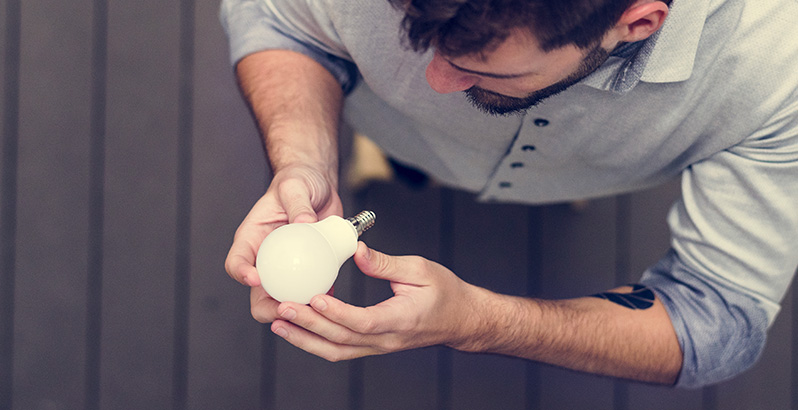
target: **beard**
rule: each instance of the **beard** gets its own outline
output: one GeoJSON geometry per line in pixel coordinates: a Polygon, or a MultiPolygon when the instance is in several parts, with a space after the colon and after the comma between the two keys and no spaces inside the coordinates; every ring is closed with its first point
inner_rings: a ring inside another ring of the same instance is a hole
{"type": "Polygon", "coordinates": [[[524,113],[544,100],[565,90],[577,83],[600,67],[609,56],[608,51],[597,45],[583,58],[578,68],[564,79],[542,89],[535,91],[524,97],[514,97],[508,96],[474,86],[464,91],[469,101],[477,108],[485,113],[498,116],[524,113]]]}

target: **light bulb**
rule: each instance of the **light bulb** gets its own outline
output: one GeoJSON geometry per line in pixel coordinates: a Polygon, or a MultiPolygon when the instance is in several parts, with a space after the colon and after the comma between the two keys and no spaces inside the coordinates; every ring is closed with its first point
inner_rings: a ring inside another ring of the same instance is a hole
{"type": "Polygon", "coordinates": [[[372,211],[363,211],[353,217],[346,219],[336,216],[331,216],[321,221],[313,223],[296,223],[284,225],[271,232],[263,241],[257,254],[256,265],[262,286],[271,297],[281,302],[288,301],[307,304],[314,295],[323,294],[329,291],[337,277],[341,265],[356,252],[358,237],[374,224],[376,216],[372,211]]]}

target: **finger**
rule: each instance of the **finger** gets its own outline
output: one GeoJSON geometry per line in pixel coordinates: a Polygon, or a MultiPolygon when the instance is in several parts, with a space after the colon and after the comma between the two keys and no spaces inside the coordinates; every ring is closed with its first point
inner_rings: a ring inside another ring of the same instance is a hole
{"type": "Polygon", "coordinates": [[[358,246],[354,255],[354,260],[359,269],[365,274],[372,277],[391,281],[416,285],[427,285],[424,273],[427,268],[427,260],[419,257],[409,256],[391,256],[371,249],[361,241],[358,246]]]}
{"type": "Polygon", "coordinates": [[[376,354],[375,350],[369,347],[337,344],[309,331],[291,323],[283,320],[277,320],[271,325],[271,330],[276,334],[295,346],[307,352],[323,358],[329,361],[334,362],[353,359],[376,354]]]}
{"type": "Polygon", "coordinates": [[[368,335],[358,334],[347,328],[326,318],[307,305],[301,305],[289,302],[284,302],[278,308],[278,313],[281,318],[337,344],[364,346],[373,345],[368,335]]]}
{"type": "Polygon", "coordinates": [[[261,323],[272,323],[278,316],[277,311],[280,303],[269,296],[267,292],[260,286],[251,287],[250,295],[251,305],[251,313],[254,319],[261,323]]]}
{"type": "Polygon", "coordinates": [[[260,285],[260,279],[257,271],[254,265],[256,259],[257,249],[266,233],[258,233],[251,229],[245,230],[242,223],[225,260],[225,268],[230,277],[247,286],[255,286],[260,285]]]}
{"type": "MultiPolygon", "coordinates": [[[[402,318],[400,309],[391,308],[388,303],[384,302],[370,307],[363,308],[347,304],[335,298],[324,295],[318,295],[311,299],[310,305],[313,309],[328,320],[341,326],[358,335],[379,335],[397,331],[402,318]]],[[[340,334],[346,335],[348,333],[338,330],[340,334]]],[[[363,338],[373,344],[377,342],[363,338]]]]}
{"type": "Polygon", "coordinates": [[[310,193],[307,188],[301,181],[290,179],[281,183],[278,189],[281,202],[287,214],[289,223],[312,223],[318,221],[318,217],[315,212],[311,203],[310,193]]]}
{"type": "Polygon", "coordinates": [[[237,254],[233,254],[232,249],[225,263],[228,274],[234,279],[247,286],[260,286],[260,279],[257,270],[253,264],[247,257],[237,254]]]}

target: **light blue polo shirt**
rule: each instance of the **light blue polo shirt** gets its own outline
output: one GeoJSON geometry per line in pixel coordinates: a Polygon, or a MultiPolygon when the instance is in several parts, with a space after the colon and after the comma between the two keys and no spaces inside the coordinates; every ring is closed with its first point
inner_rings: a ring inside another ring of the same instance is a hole
{"type": "Polygon", "coordinates": [[[655,290],[668,310],[685,356],[678,386],[696,387],[724,380],[752,366],[761,351],[767,329],[779,311],[781,301],[798,266],[798,23],[798,0],[674,0],[664,27],[648,40],[618,49],[598,70],[573,87],[519,116],[491,117],[473,108],[462,93],[438,94],[427,85],[424,73],[432,52],[417,54],[402,46],[399,27],[401,15],[384,0],[222,0],[221,16],[230,40],[232,63],[255,51],[278,48],[294,50],[309,55],[328,69],[349,93],[344,115],[357,130],[367,135],[397,160],[424,170],[444,184],[478,193],[481,199],[536,204],[611,195],[651,187],[681,174],[682,195],[669,212],[668,221],[672,234],[671,251],[643,274],[642,282],[655,290]]]}

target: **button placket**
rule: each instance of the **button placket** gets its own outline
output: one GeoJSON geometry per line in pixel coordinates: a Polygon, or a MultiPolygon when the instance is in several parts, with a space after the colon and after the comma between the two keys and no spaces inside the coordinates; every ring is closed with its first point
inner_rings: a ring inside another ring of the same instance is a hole
{"type": "MultiPolygon", "coordinates": [[[[532,122],[535,126],[540,128],[548,126],[550,123],[550,121],[544,118],[535,118],[532,122]]],[[[533,152],[537,149],[535,145],[529,144],[523,144],[520,148],[523,153],[528,154],[533,152]]],[[[509,164],[510,169],[520,169],[525,167],[525,162],[521,161],[514,161],[509,164]]],[[[512,188],[513,184],[512,182],[506,180],[504,181],[499,181],[497,186],[501,189],[507,189],[512,188]]]]}
{"type": "MultiPolygon", "coordinates": [[[[550,122],[543,118],[536,118],[532,123],[538,127],[544,127],[548,126],[550,122]]],[[[535,146],[530,144],[526,144],[520,147],[523,152],[530,153],[536,150],[535,146]]],[[[510,164],[510,168],[521,168],[525,166],[524,162],[517,161],[510,164]]]]}

